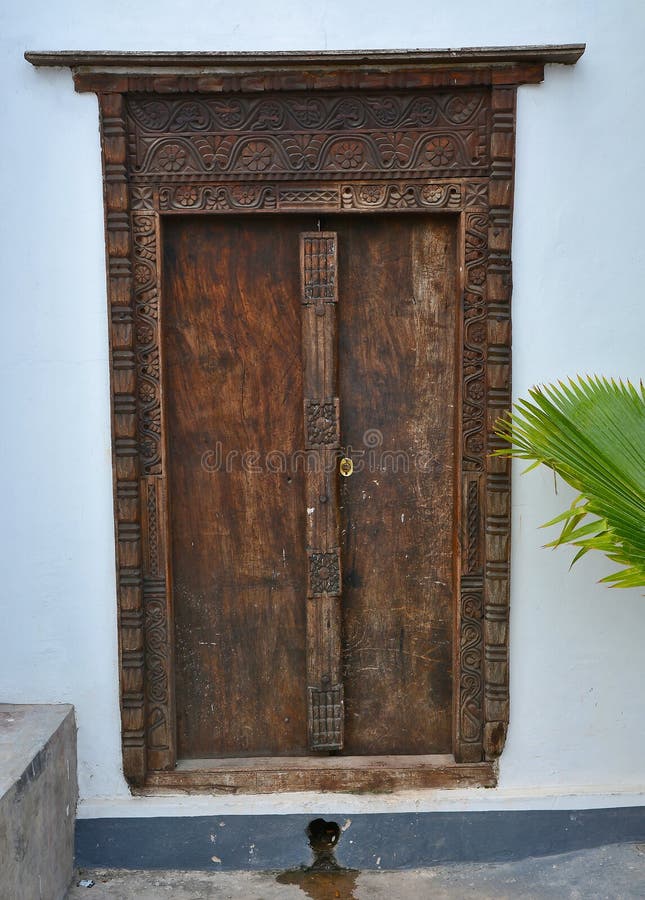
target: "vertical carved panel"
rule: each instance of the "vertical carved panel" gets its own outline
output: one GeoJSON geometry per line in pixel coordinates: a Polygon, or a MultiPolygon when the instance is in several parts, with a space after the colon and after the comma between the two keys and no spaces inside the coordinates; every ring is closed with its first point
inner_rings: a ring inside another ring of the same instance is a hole
{"type": "Polygon", "coordinates": [[[485,206],[487,198],[480,185],[473,185],[468,190],[470,205],[462,217],[465,270],[463,301],[462,402],[462,457],[461,574],[457,632],[458,679],[455,701],[455,755],[458,761],[468,762],[481,760],[483,752],[484,704],[484,651],[483,628],[484,593],[483,563],[484,553],[481,484],[486,448],[486,329],[487,311],[486,283],[488,259],[488,214],[485,206]]]}
{"type": "MultiPolygon", "coordinates": [[[[489,447],[492,451],[499,446],[499,440],[493,433],[494,422],[511,407],[511,353],[510,306],[512,281],[511,274],[511,242],[516,91],[514,87],[499,87],[492,90],[492,114],[490,204],[488,292],[489,296],[487,328],[488,358],[488,387],[487,426],[489,447]]],[[[484,747],[487,758],[497,758],[503,749],[509,715],[508,670],[509,571],[510,549],[510,460],[489,455],[486,460],[487,489],[485,534],[486,539],[485,668],[485,725],[484,747]]]]}
{"type": "Polygon", "coordinates": [[[480,476],[468,474],[464,479],[464,485],[463,498],[464,502],[463,519],[464,524],[463,533],[463,557],[462,572],[467,575],[480,574],[482,569],[481,558],[482,551],[481,528],[482,512],[480,496],[480,476]]]}
{"type": "Polygon", "coordinates": [[[325,690],[309,689],[310,728],[312,745],[318,750],[335,750],[342,746],[343,740],[342,730],[343,718],[343,685],[335,685],[325,690]]]}
{"type": "Polygon", "coordinates": [[[135,294],[136,354],[138,385],[138,403],[139,417],[138,426],[142,472],[146,474],[160,474],[161,468],[160,356],[159,337],[159,301],[157,256],[159,251],[158,230],[158,215],[152,210],[137,210],[132,211],[132,222],[135,294]]]}
{"type": "Polygon", "coordinates": [[[143,580],[145,655],[146,735],[148,754],[148,770],[170,769],[175,763],[174,713],[171,685],[171,658],[172,648],[169,623],[171,619],[168,586],[170,580],[168,563],[167,506],[165,478],[158,476],[149,476],[142,479],[141,484],[143,533],[144,537],[143,580]]]}
{"type": "Polygon", "coordinates": [[[336,235],[332,233],[315,233],[302,235],[301,253],[303,288],[303,302],[318,304],[322,302],[335,302],[337,298],[336,235]]]}
{"type": "Polygon", "coordinates": [[[337,393],[337,334],[336,317],[337,285],[337,238],[335,233],[302,233],[300,248],[302,295],[302,340],[304,371],[304,419],[306,447],[315,454],[315,466],[306,475],[308,581],[307,618],[307,665],[309,744],[311,750],[337,750],[343,747],[344,708],[341,675],[341,611],[340,530],[335,449],[340,445],[339,408],[337,393]]]}
{"type": "Polygon", "coordinates": [[[140,506],[138,486],[138,451],[136,405],[136,369],[134,349],[134,321],[129,213],[128,204],[126,144],[124,99],[120,94],[99,95],[102,138],[108,293],[110,308],[111,375],[117,553],[117,577],[119,602],[122,734],[123,765],[126,777],[134,783],[144,782],[146,770],[144,672],[144,644],[140,506]]]}
{"type": "Polygon", "coordinates": [[[138,439],[141,474],[145,476],[141,481],[144,541],[143,593],[145,646],[146,739],[148,750],[148,770],[172,768],[175,759],[174,718],[171,683],[172,645],[170,634],[171,614],[167,530],[167,502],[163,469],[163,447],[160,322],[159,217],[155,207],[155,192],[148,188],[134,187],[131,192],[131,213],[134,295],[135,355],[137,383],[138,439]]]}

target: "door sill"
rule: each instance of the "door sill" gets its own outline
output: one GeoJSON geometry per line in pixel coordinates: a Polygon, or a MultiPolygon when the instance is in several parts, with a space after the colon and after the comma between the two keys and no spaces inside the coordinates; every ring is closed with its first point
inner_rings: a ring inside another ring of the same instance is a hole
{"type": "Polygon", "coordinates": [[[180,760],[174,770],[149,772],[144,786],[134,792],[145,795],[175,792],[223,794],[301,791],[390,793],[396,790],[433,788],[495,787],[497,783],[497,767],[495,762],[456,763],[452,755],[423,755],[419,756],[390,756],[270,757],[180,760]]]}

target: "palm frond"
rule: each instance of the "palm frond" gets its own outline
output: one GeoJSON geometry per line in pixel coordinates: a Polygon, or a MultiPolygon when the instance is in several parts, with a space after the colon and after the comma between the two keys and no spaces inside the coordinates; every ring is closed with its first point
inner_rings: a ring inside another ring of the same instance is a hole
{"type": "Polygon", "coordinates": [[[510,445],[496,451],[494,455],[511,455],[532,462],[530,468],[541,463],[552,469],[580,494],[569,508],[546,525],[563,524],[559,536],[547,546],[557,546],[567,543],[578,549],[572,564],[589,550],[599,550],[623,568],[601,580],[617,587],[645,586],[645,389],[642,383],[637,387],[629,383],[594,376],[530,389],[529,398],[519,400],[510,414],[496,423],[495,432],[510,445]]]}

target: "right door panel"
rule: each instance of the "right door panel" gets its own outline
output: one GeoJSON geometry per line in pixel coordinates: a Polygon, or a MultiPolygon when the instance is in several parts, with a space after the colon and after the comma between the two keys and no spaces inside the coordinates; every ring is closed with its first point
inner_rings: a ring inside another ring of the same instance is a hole
{"type": "Polygon", "coordinates": [[[325,228],[338,232],[339,272],[339,359],[341,440],[355,461],[354,474],[341,480],[345,713],[345,753],[358,755],[451,753],[452,745],[452,636],[454,608],[455,494],[456,324],[458,320],[457,273],[457,220],[452,217],[393,216],[325,218],[325,228]]]}

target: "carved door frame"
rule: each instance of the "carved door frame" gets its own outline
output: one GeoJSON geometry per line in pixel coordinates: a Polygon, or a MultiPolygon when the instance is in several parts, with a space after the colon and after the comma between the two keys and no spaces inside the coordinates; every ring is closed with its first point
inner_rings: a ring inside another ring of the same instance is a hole
{"type": "Polygon", "coordinates": [[[511,401],[511,246],[516,90],[519,84],[541,82],[545,62],[575,63],[584,47],[570,46],[414,53],[214,55],[204,54],[25,54],[36,65],[71,65],[77,90],[97,92],[101,119],[111,354],[111,375],[123,764],[126,778],[135,787],[264,791],[309,789],[364,790],[496,783],[496,759],[503,748],[509,715],[508,642],[510,531],[510,463],[489,454],[498,446],[491,427],[511,401]],[[160,342],[161,234],[164,216],[243,213],[414,213],[452,215],[458,221],[460,283],[457,446],[455,621],[453,651],[453,757],[344,757],[215,761],[207,767],[176,767],[173,695],[172,611],[160,342]]]}

